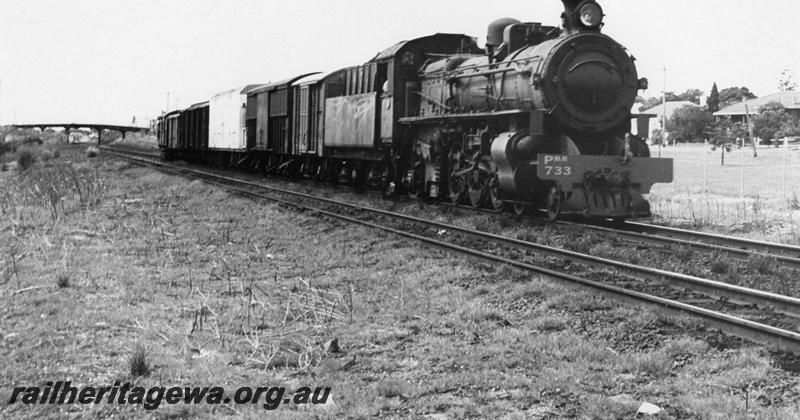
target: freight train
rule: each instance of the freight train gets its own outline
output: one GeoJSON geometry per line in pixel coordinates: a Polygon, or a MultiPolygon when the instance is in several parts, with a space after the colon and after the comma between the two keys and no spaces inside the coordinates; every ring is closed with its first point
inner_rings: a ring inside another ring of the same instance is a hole
{"type": "MultiPolygon", "coordinates": [[[[421,198],[435,199],[498,210],[511,207],[517,214],[536,208],[552,219],[569,213],[591,218],[617,219],[650,216],[649,204],[643,197],[654,183],[672,181],[672,159],[651,158],[645,140],[631,133],[633,104],[639,89],[647,89],[647,79],[638,78],[634,60],[619,43],[601,32],[604,13],[595,0],[565,0],[560,27],[505,18],[490,23],[485,48],[480,48],[472,36],[441,33],[396,43],[365,63],[330,72],[301,74],[279,82],[243,86],[215,95],[207,101],[161,115],[157,123],[158,144],[166,158],[190,160],[310,178],[421,198]]],[[[638,119],[638,133],[647,133],[647,118],[638,119]]]]}

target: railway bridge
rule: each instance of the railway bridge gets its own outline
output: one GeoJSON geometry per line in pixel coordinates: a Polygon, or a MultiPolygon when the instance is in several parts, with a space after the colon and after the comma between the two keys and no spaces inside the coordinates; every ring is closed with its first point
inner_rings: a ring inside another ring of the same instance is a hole
{"type": "Polygon", "coordinates": [[[64,128],[65,135],[69,138],[69,133],[71,130],[84,128],[96,131],[98,135],[98,144],[102,144],[102,134],[103,130],[119,131],[124,139],[128,132],[145,132],[150,129],[147,127],[129,126],[106,124],[84,123],[46,123],[24,124],[14,124],[10,126],[13,128],[17,128],[21,129],[28,128],[37,128],[43,131],[47,128],[64,128]]]}

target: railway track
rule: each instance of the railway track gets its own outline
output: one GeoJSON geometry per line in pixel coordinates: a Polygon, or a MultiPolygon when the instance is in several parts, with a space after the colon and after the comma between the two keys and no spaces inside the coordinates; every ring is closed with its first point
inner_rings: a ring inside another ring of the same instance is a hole
{"type": "MultiPolygon", "coordinates": [[[[745,261],[755,255],[771,259],[775,262],[794,267],[800,268],[800,246],[761,241],[737,237],[670,227],[638,222],[628,221],[621,223],[606,223],[602,222],[592,223],[568,221],[558,221],[554,224],[574,229],[590,230],[604,234],[611,234],[626,238],[630,241],[660,246],[669,245],[675,245],[684,246],[707,252],[715,252],[727,255],[741,261],[745,261]]],[[[109,148],[107,150],[118,150],[141,157],[158,159],[161,154],[144,152],[138,150],[109,148]]],[[[482,209],[478,209],[465,205],[457,205],[441,202],[434,203],[446,207],[454,207],[468,211],[478,211],[493,215],[498,212],[482,209]]],[[[532,216],[525,219],[532,223],[542,223],[542,218],[532,216]]],[[[342,190],[350,187],[341,187],[342,190]]],[[[548,221],[544,223],[553,223],[548,221]]]]}
{"type": "Polygon", "coordinates": [[[608,295],[647,304],[656,305],[703,318],[713,326],[727,332],[763,343],[778,350],[800,354],[800,334],[796,330],[800,313],[800,299],[732,285],[720,282],[598,257],[526,241],[380,209],[372,208],[189,168],[175,166],[149,157],[135,156],[128,152],[105,149],[110,152],[146,165],[158,166],[165,171],[202,180],[244,195],[272,201],[350,223],[359,224],[425,243],[430,246],[491,262],[503,264],[594,289],[608,295]],[[572,265],[574,261],[579,261],[580,267],[572,265]],[[565,265],[570,273],[564,272],[565,265]]]}

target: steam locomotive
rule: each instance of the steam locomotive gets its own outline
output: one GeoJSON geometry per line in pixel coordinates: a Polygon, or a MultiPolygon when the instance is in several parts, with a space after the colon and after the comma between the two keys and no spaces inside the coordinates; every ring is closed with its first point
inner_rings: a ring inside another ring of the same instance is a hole
{"type": "MultiPolygon", "coordinates": [[[[649,216],[649,205],[643,197],[654,183],[672,181],[672,159],[651,158],[645,141],[631,133],[631,109],[638,90],[647,88],[647,80],[638,78],[633,59],[619,43],[601,33],[604,13],[595,0],[565,0],[559,28],[504,17],[489,24],[485,50],[478,47],[475,38],[460,34],[438,34],[396,43],[365,63],[327,73],[308,73],[275,83],[244,86],[215,95],[210,100],[164,114],[158,120],[158,142],[164,156],[312,178],[378,190],[386,194],[400,193],[499,210],[509,207],[519,214],[530,209],[544,210],[551,219],[567,214],[616,219],[649,216]]],[[[647,133],[647,118],[638,118],[638,133],[647,133]]]]}

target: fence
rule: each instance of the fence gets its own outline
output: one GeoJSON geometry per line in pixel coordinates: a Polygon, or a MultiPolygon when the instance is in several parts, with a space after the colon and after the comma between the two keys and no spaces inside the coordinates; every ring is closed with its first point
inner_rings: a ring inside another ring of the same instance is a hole
{"type": "Polygon", "coordinates": [[[651,146],[651,156],[674,158],[674,182],[667,184],[655,184],[649,197],[654,213],[666,218],[685,220],[690,223],[699,224],[709,223],[714,224],[762,223],[768,220],[784,221],[793,226],[796,221],[800,231],[800,148],[784,143],[779,147],[763,145],[756,148],[757,157],[751,147],[734,147],[728,151],[721,147],[713,147],[707,144],[682,144],[666,147],[651,146]]]}

